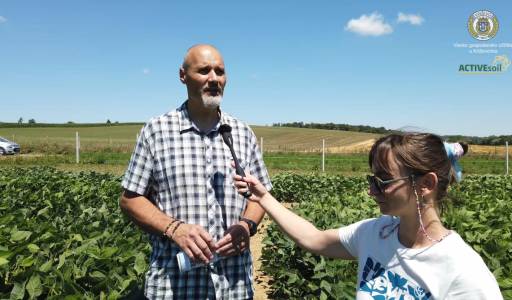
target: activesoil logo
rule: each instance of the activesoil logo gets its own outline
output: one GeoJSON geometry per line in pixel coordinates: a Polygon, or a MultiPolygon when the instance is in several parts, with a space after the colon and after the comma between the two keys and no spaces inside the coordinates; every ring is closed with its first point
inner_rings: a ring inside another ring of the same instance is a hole
{"type": "Polygon", "coordinates": [[[498,55],[493,60],[492,64],[460,64],[458,69],[459,73],[466,74],[498,74],[506,72],[511,63],[506,55],[498,55]]]}

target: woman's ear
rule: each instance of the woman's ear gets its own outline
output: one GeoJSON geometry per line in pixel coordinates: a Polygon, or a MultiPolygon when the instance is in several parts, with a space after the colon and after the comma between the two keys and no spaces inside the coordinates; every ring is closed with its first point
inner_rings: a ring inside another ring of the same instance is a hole
{"type": "Polygon", "coordinates": [[[420,184],[421,193],[423,196],[427,196],[431,194],[436,192],[438,181],[437,175],[433,172],[429,172],[421,177],[420,184]]]}

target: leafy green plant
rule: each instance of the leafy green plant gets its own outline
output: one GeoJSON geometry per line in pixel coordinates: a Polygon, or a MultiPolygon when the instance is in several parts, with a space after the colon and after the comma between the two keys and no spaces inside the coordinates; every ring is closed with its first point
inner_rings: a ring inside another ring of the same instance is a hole
{"type": "MultiPolygon", "coordinates": [[[[443,216],[443,221],[446,226],[458,232],[466,242],[472,246],[482,257],[495,276],[505,299],[512,298],[512,231],[512,177],[485,175],[483,176],[468,176],[459,184],[450,189],[448,198],[453,201],[448,203],[446,211],[443,216]]],[[[272,297],[279,299],[334,299],[353,299],[355,295],[357,267],[355,262],[327,259],[308,253],[294,245],[292,241],[283,235],[274,223],[268,228],[262,255],[263,271],[271,277],[272,297]]],[[[367,194],[367,185],[364,177],[323,176],[311,175],[280,174],[272,179],[274,187],[272,192],[277,199],[286,202],[297,202],[293,209],[321,229],[336,228],[367,218],[376,217],[380,215],[377,205],[367,194]]]]}
{"type": "Polygon", "coordinates": [[[13,299],[36,298],[60,299],[65,295],[72,298],[89,298],[114,299],[134,293],[142,286],[150,248],[144,234],[122,215],[118,207],[118,199],[121,192],[120,178],[105,174],[93,173],[65,173],[46,167],[27,169],[0,169],[0,297],[13,299]]]}

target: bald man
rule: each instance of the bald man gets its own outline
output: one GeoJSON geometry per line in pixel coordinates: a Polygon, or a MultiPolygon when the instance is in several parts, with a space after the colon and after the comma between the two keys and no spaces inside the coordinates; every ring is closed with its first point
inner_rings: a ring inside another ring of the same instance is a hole
{"type": "Polygon", "coordinates": [[[237,193],[233,184],[234,169],[231,165],[232,157],[219,132],[219,127],[225,123],[232,128],[233,147],[243,169],[247,169],[271,190],[271,183],[253,132],[246,124],[222,111],[220,107],[227,79],[223,58],[217,49],[210,45],[195,45],[188,50],[179,72],[180,81],[187,86],[188,99],[177,109],[152,119],[142,129],[122,183],[124,190],[120,202],[121,209],[140,227],[148,233],[152,247],[149,270],[146,275],[145,296],[150,299],[253,299],[252,276],[252,260],[249,249],[250,237],[256,233],[256,228],[265,213],[258,204],[248,201],[237,193]],[[187,272],[179,272],[176,256],[182,250],[192,261],[203,264],[187,272]]]}

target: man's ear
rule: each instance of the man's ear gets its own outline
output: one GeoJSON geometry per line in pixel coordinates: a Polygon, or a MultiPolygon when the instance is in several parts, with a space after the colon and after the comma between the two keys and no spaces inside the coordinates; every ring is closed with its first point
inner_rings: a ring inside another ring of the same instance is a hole
{"type": "Polygon", "coordinates": [[[420,185],[421,189],[421,192],[423,196],[427,196],[433,193],[435,193],[436,189],[437,189],[438,181],[437,175],[433,172],[429,172],[421,177],[420,185]]]}
{"type": "Polygon", "coordinates": [[[184,84],[186,84],[186,72],[184,68],[182,67],[180,67],[179,73],[180,81],[184,84]]]}

